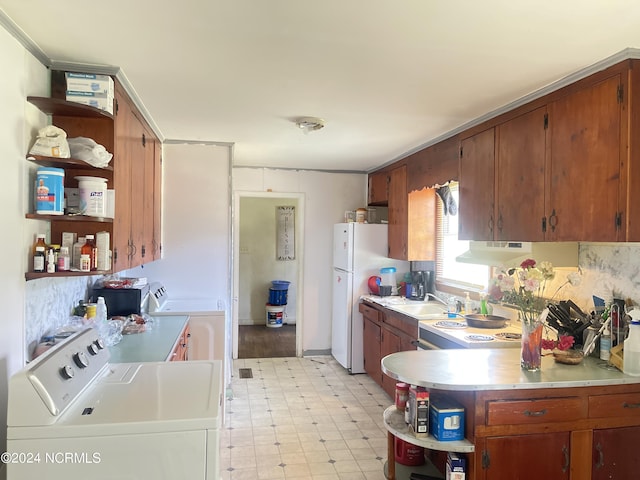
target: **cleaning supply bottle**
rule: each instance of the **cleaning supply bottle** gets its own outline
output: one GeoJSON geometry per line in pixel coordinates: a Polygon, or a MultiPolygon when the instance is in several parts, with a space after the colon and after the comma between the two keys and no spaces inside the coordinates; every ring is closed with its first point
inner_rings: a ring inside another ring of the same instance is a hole
{"type": "Polygon", "coordinates": [[[631,314],[637,310],[630,312],[632,320],[629,326],[629,332],[628,336],[624,342],[623,367],[623,372],[628,375],[635,376],[640,376],[640,318],[631,314]]]}
{"type": "Polygon", "coordinates": [[[488,308],[487,306],[486,293],[481,293],[480,306],[480,314],[485,315],[489,314],[488,308]]]}
{"type": "Polygon", "coordinates": [[[603,331],[602,335],[600,339],[600,359],[605,361],[609,361],[610,357],[611,343],[612,338],[611,331],[609,327],[609,323],[607,323],[603,331]]]}
{"type": "Polygon", "coordinates": [[[455,296],[451,296],[448,300],[447,309],[448,317],[451,318],[455,318],[457,313],[457,304],[455,296]]]}
{"type": "Polygon", "coordinates": [[[469,292],[464,292],[465,294],[464,310],[466,315],[473,314],[473,305],[469,292]]]}

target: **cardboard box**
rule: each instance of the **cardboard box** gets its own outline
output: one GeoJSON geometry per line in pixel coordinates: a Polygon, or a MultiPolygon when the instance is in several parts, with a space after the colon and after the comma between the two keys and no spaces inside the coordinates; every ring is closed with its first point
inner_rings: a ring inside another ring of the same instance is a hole
{"type": "Polygon", "coordinates": [[[66,94],[66,100],[72,102],[90,106],[97,108],[106,112],[113,115],[113,97],[98,97],[87,94],[77,95],[76,96],[74,91],[73,95],[66,94]]]}
{"type": "Polygon", "coordinates": [[[109,75],[103,75],[83,73],[65,72],[66,89],[67,91],[90,92],[101,93],[113,97],[114,95],[114,81],[109,75]]]}
{"type": "Polygon", "coordinates": [[[69,254],[71,259],[71,257],[72,251],[74,243],[76,243],[77,239],[77,233],[73,232],[62,232],[62,241],[61,246],[63,247],[67,247],[69,250],[69,254]]]}
{"type": "Polygon", "coordinates": [[[446,396],[437,396],[431,399],[430,414],[430,423],[431,433],[438,441],[452,441],[464,439],[464,407],[446,396]]]}
{"type": "Polygon", "coordinates": [[[457,454],[452,452],[448,452],[447,456],[446,469],[446,480],[465,480],[466,472],[466,460],[457,454]]]}
{"type": "Polygon", "coordinates": [[[110,233],[105,231],[101,231],[96,233],[97,261],[97,269],[103,271],[111,269],[111,251],[109,247],[110,245],[110,233]]]}
{"type": "Polygon", "coordinates": [[[429,392],[423,387],[419,387],[412,385],[409,390],[409,425],[416,438],[427,438],[429,431],[429,392]]]}

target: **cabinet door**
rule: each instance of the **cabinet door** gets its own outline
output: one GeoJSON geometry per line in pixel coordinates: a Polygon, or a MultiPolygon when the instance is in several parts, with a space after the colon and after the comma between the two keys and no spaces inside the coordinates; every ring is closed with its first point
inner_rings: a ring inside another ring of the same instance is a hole
{"type": "Polygon", "coordinates": [[[143,130],[143,148],[144,152],[143,165],[143,202],[141,230],[141,251],[140,259],[142,264],[147,263],[154,260],[154,228],[155,214],[154,207],[155,195],[154,191],[155,183],[155,140],[153,136],[146,127],[143,130]]]}
{"type": "MultiPolygon", "coordinates": [[[[400,337],[385,328],[382,328],[381,333],[382,338],[381,345],[381,358],[393,353],[400,352],[400,337]]],[[[395,388],[396,380],[382,373],[382,387],[390,397],[394,398],[395,394],[395,388]]]]}
{"type": "Polygon", "coordinates": [[[496,204],[494,236],[495,240],[520,241],[544,241],[544,232],[542,226],[544,214],[545,152],[546,131],[545,126],[546,107],[542,107],[502,124],[496,127],[496,177],[495,200],[496,204]]]}
{"type": "Polygon", "coordinates": [[[494,223],[493,216],[494,203],[495,143],[495,129],[491,128],[461,141],[460,162],[459,197],[460,202],[459,211],[459,225],[458,238],[462,240],[493,240],[494,223]]]}
{"type": "Polygon", "coordinates": [[[483,466],[484,480],[525,480],[534,479],[557,480],[569,479],[570,465],[570,432],[560,432],[558,433],[491,437],[486,439],[485,448],[480,451],[476,450],[476,455],[479,456],[477,464],[483,466]]]}
{"type": "Polygon", "coordinates": [[[549,104],[549,122],[548,135],[550,147],[550,160],[548,168],[548,200],[546,210],[547,224],[546,241],[617,241],[620,230],[616,227],[619,209],[618,203],[620,184],[620,146],[621,104],[618,98],[620,75],[615,75],[589,88],[583,89],[549,104]]]}
{"type": "Polygon", "coordinates": [[[394,259],[407,260],[408,219],[407,206],[407,191],[406,166],[403,165],[392,170],[389,175],[389,180],[388,191],[389,195],[388,208],[388,239],[389,257],[394,259]]]}
{"type": "Polygon", "coordinates": [[[435,189],[431,188],[424,188],[419,191],[411,191],[408,195],[408,225],[407,240],[408,244],[407,249],[407,260],[420,261],[435,261],[436,257],[436,196],[435,189]]]}
{"type": "Polygon", "coordinates": [[[371,173],[368,178],[368,205],[376,205],[383,206],[388,204],[388,174],[385,172],[379,172],[375,173],[371,173]]]}
{"type": "Polygon", "coordinates": [[[153,193],[153,227],[152,250],[152,259],[157,260],[161,258],[161,243],[162,221],[162,146],[160,141],[154,137],[153,180],[154,178],[153,193]]]}
{"type": "Polygon", "coordinates": [[[130,227],[131,249],[131,253],[129,261],[129,268],[141,265],[143,262],[143,255],[145,252],[145,227],[153,229],[147,226],[151,224],[153,218],[151,211],[145,210],[145,188],[146,138],[146,133],[142,123],[134,113],[130,124],[132,140],[131,161],[131,169],[130,173],[131,183],[131,223],[130,227]]]}
{"type": "Polygon", "coordinates": [[[363,327],[364,325],[363,337],[364,368],[368,375],[380,385],[382,384],[382,375],[380,362],[381,358],[381,327],[366,317],[363,316],[363,327]]]}
{"type": "Polygon", "coordinates": [[[132,147],[131,125],[132,113],[131,108],[124,94],[117,83],[115,93],[116,106],[115,125],[115,135],[114,160],[115,216],[113,224],[113,271],[117,272],[129,268],[129,260],[131,252],[130,232],[131,220],[131,169],[132,147]]]}
{"type": "Polygon", "coordinates": [[[619,479],[630,479],[638,477],[640,470],[640,457],[637,453],[637,447],[640,443],[640,427],[629,427],[593,431],[593,461],[592,480],[619,479]]]}

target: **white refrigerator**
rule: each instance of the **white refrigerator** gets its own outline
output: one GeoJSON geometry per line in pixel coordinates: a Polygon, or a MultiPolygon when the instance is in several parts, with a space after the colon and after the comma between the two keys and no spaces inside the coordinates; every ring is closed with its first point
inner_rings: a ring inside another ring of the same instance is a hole
{"type": "Polygon", "coordinates": [[[399,262],[388,258],[387,224],[341,223],[334,225],[333,256],[332,340],[332,356],[352,374],[365,373],[363,354],[363,320],[358,308],[360,296],[368,294],[368,277],[379,274],[381,267],[394,266],[399,262]]]}

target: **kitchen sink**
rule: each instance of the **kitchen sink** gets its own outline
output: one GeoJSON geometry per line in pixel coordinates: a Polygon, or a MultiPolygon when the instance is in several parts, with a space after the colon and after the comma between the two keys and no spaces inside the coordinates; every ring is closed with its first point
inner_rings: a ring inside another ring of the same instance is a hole
{"type": "Polygon", "coordinates": [[[433,319],[446,317],[446,311],[443,305],[424,302],[426,303],[417,303],[395,304],[387,306],[387,308],[403,313],[407,315],[421,319],[433,319]]]}

